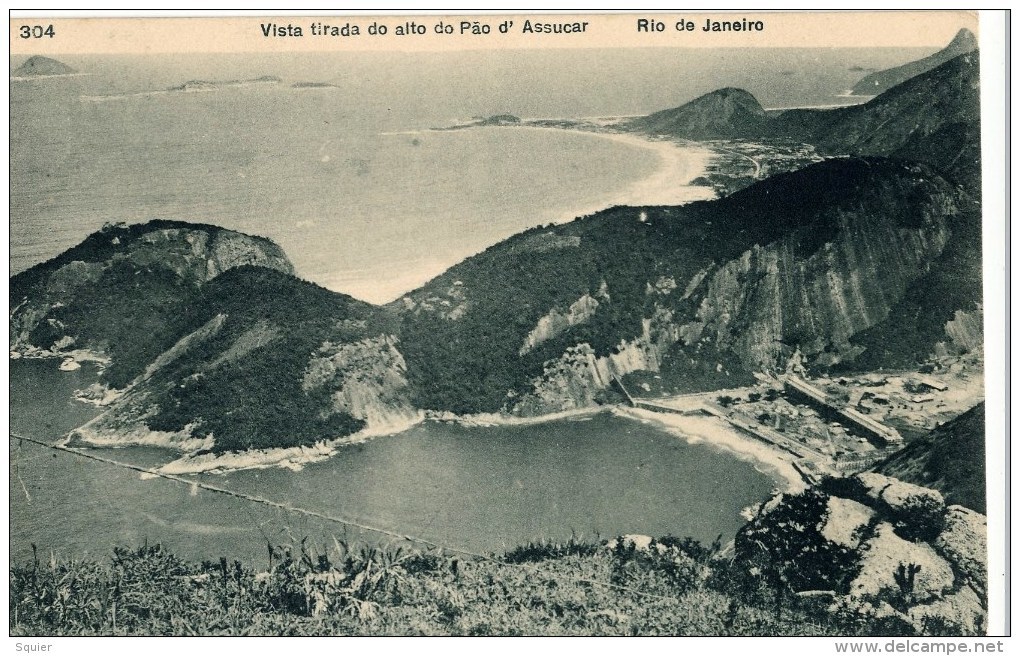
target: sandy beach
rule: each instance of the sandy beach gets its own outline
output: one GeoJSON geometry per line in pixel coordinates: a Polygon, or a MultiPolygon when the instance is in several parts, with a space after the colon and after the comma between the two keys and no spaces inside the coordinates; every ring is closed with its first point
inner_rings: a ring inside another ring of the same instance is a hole
{"type": "Polygon", "coordinates": [[[552,127],[544,127],[523,125],[494,127],[488,129],[552,130],[587,136],[598,139],[606,139],[629,146],[652,151],[658,155],[660,162],[658,169],[650,176],[633,183],[613,198],[610,202],[577,210],[574,216],[564,219],[569,220],[615,205],[678,205],[700,200],[709,200],[715,197],[715,192],[711,187],[691,184],[698,177],[704,175],[707,167],[716,155],[710,148],[696,144],[680,144],[672,141],[654,140],[633,134],[552,127]]]}
{"type": "Polygon", "coordinates": [[[690,443],[704,443],[728,452],[739,458],[755,462],[759,470],[776,478],[782,492],[791,492],[805,489],[805,483],[792,464],[793,456],[767,446],[751,438],[745,437],[718,418],[706,416],[665,414],[634,408],[616,407],[613,411],[615,415],[658,426],[668,433],[684,439],[690,443]]]}

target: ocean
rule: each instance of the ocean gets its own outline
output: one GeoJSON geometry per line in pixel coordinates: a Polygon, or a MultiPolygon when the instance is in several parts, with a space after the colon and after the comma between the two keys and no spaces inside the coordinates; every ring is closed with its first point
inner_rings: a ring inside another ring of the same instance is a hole
{"type": "MultiPolygon", "coordinates": [[[[11,83],[11,275],[56,255],[108,222],[141,222],[159,217],[209,223],[273,238],[284,248],[301,277],[372,302],[387,302],[427,281],[461,259],[530,226],[563,221],[616,203],[660,202],[663,169],[686,157],[623,141],[564,131],[499,128],[439,132],[431,130],[505,112],[524,117],[596,117],[637,115],[672,107],[724,85],[748,88],[767,108],[860,102],[840,95],[868,70],[901,63],[925,54],[916,50],[699,50],[653,49],[629,50],[280,55],[63,57],[83,75],[11,83]],[[213,91],[165,92],[190,80],[251,80],[262,76],[277,76],[281,83],[225,86],[213,91]],[[292,88],[303,81],[333,85],[319,88],[292,88]]],[[[691,152],[688,169],[696,176],[699,153],[691,152]]]]}

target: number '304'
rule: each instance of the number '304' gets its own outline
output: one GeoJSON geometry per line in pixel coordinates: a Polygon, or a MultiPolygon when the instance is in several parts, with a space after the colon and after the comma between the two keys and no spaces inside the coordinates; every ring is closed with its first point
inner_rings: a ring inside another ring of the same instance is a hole
{"type": "Polygon", "coordinates": [[[27,26],[29,25],[23,25],[19,27],[19,37],[25,39],[34,38],[39,39],[45,37],[53,38],[55,35],[55,31],[52,25],[43,26],[39,25],[27,26]]]}

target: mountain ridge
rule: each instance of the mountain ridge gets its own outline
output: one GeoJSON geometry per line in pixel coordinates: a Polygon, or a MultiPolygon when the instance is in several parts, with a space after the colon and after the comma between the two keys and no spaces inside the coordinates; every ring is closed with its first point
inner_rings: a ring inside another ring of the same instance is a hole
{"type": "MultiPolygon", "coordinates": [[[[296,279],[278,246],[225,231],[210,234],[183,222],[107,228],[65,254],[11,279],[13,350],[65,352],[82,347],[104,350],[113,360],[103,375],[107,390],[127,390],[90,429],[108,437],[130,425],[214,441],[214,451],[308,443],[321,436],[342,437],[370,424],[424,410],[461,413],[502,412],[531,416],[612,401],[612,378],[653,371],[679,390],[696,391],[750,382],[756,370],[781,370],[796,349],[811,366],[826,367],[861,356],[853,336],[881,322],[950,241],[964,198],[932,170],[890,159],[849,158],[828,160],[796,172],[774,176],[726,198],[678,207],[614,208],[561,225],[529,230],[489,248],[386,307],[372,306],[296,279]],[[315,430],[287,435],[287,426],[302,416],[318,417],[315,430]],[[231,243],[230,258],[213,267],[217,239],[231,243]],[[574,322],[542,318],[574,311],[574,322]]],[[[909,358],[924,359],[935,345],[910,344],[909,358]]]]}
{"type": "Polygon", "coordinates": [[[979,58],[975,51],[959,55],[889,89],[863,104],[831,109],[794,109],[746,120],[739,113],[736,120],[728,120],[732,113],[715,112],[710,115],[714,133],[700,136],[695,125],[676,120],[671,117],[701,116],[706,104],[703,98],[724,97],[738,91],[745,105],[761,106],[751,93],[743,90],[722,90],[708,94],[676,108],[661,111],[627,122],[626,129],[686,139],[708,138],[779,139],[810,143],[829,155],[882,156],[921,162],[935,166],[951,178],[965,185],[976,198],[980,195],[979,58]]]}
{"type": "Polygon", "coordinates": [[[962,28],[944,48],[924,58],[895,67],[874,72],[866,76],[856,83],[850,93],[854,95],[877,95],[907,80],[930,70],[959,55],[971,52],[978,49],[978,41],[974,34],[966,28],[962,28]]]}

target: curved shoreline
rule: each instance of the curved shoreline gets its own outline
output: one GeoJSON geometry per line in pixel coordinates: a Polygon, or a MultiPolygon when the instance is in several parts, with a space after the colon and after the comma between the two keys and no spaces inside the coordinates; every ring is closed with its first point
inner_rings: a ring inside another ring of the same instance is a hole
{"type": "Polygon", "coordinates": [[[776,492],[794,492],[805,488],[804,480],[792,465],[792,458],[783,453],[741,435],[724,422],[714,417],[665,414],[634,408],[618,408],[612,410],[615,415],[633,420],[656,425],[665,432],[684,439],[691,444],[703,443],[740,459],[758,464],[768,470],[762,472],[774,478],[780,487],[776,492]]]}
{"type": "Polygon", "coordinates": [[[250,450],[245,452],[207,453],[199,455],[186,455],[154,469],[159,473],[179,475],[184,474],[223,474],[239,470],[278,467],[299,471],[306,465],[327,459],[336,454],[339,449],[348,446],[362,444],[372,439],[400,434],[422,423],[425,419],[424,413],[419,413],[415,416],[378,426],[366,428],[351,435],[335,439],[323,439],[311,445],[250,450]]]}
{"type": "Polygon", "coordinates": [[[454,130],[439,128],[378,133],[385,136],[434,134],[447,135],[466,130],[524,130],[550,132],[611,141],[621,145],[654,153],[659,161],[648,175],[622,182],[619,187],[594,200],[587,198],[566,201],[559,210],[554,202],[545,218],[533,218],[501,236],[497,235],[485,245],[445,257],[441,255],[404,264],[400,280],[388,279],[380,288],[377,277],[366,277],[358,270],[337,271],[316,278],[316,282],[331,290],[349,294],[366,301],[383,304],[392,302],[439,276],[456,264],[515,234],[546,224],[567,224],[578,218],[588,216],[615,206],[646,206],[665,205],[672,206],[717,198],[714,187],[690,184],[696,179],[707,174],[707,167],[719,154],[711,148],[700,144],[652,139],[636,134],[594,130],[529,125],[469,126],[454,130]],[[376,293],[365,293],[365,280],[376,293]]]}
{"type": "Polygon", "coordinates": [[[569,222],[576,218],[618,205],[646,206],[651,205],[679,205],[699,200],[709,200],[717,197],[712,187],[690,184],[693,180],[705,174],[708,165],[716,155],[713,150],[701,144],[687,143],[683,144],[666,140],[655,140],[635,134],[627,133],[529,125],[512,125],[508,126],[480,126],[474,129],[552,131],[579,135],[608,140],[627,146],[655,152],[659,158],[658,168],[650,175],[632,182],[608,201],[584,206],[576,210],[571,210],[561,222],[569,222]]]}

